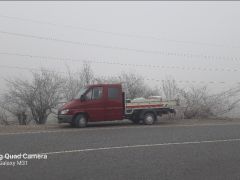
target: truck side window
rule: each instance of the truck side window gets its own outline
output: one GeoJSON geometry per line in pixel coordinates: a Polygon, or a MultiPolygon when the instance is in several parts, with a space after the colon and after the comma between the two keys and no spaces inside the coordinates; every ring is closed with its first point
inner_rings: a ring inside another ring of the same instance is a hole
{"type": "Polygon", "coordinates": [[[118,99],[119,95],[119,90],[120,89],[111,87],[109,88],[108,89],[108,98],[111,99],[118,99]]]}
{"type": "Polygon", "coordinates": [[[100,99],[102,96],[103,88],[101,87],[96,87],[94,88],[93,89],[92,100],[100,99]]]}
{"type": "Polygon", "coordinates": [[[91,89],[85,94],[85,95],[86,100],[96,100],[101,98],[103,93],[103,88],[101,87],[95,87],[91,89]]]}
{"type": "Polygon", "coordinates": [[[91,100],[92,96],[92,89],[91,89],[86,93],[85,98],[87,100],[91,100]]]}

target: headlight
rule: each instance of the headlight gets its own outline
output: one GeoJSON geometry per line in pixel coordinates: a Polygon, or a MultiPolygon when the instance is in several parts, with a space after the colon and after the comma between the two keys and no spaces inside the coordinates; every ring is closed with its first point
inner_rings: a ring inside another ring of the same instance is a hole
{"type": "Polygon", "coordinates": [[[66,110],[63,110],[59,113],[62,114],[67,114],[69,111],[69,109],[64,109],[66,110]]]}

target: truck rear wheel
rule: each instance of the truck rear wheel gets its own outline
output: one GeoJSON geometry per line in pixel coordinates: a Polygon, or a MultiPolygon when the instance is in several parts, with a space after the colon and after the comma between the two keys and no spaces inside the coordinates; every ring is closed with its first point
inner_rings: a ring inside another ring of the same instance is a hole
{"type": "Polygon", "coordinates": [[[74,123],[77,128],[81,128],[86,127],[87,123],[87,119],[85,115],[81,114],[77,115],[74,119],[74,123]]]}
{"type": "Polygon", "coordinates": [[[143,121],[145,125],[150,125],[154,124],[154,123],[156,119],[155,115],[154,114],[149,112],[149,113],[144,114],[143,121]]]}

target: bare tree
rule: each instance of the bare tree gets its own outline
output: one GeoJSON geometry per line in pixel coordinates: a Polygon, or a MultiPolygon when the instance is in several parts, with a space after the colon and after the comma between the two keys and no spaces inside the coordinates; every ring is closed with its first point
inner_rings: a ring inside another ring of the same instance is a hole
{"type": "Polygon", "coordinates": [[[10,95],[15,97],[26,104],[30,110],[34,121],[38,124],[45,124],[48,116],[52,113],[53,113],[53,110],[57,105],[61,99],[61,92],[60,90],[63,84],[62,78],[57,74],[55,72],[44,69],[40,69],[42,70],[38,73],[33,73],[33,78],[31,82],[17,78],[13,79],[15,80],[8,81],[9,93],[10,95]]]}
{"type": "Polygon", "coordinates": [[[86,62],[83,63],[83,66],[80,72],[81,83],[84,87],[90,84],[93,84],[94,82],[94,78],[95,80],[94,76],[93,69],[92,71],[91,65],[90,63],[86,61],[86,62]]]}
{"type": "Polygon", "coordinates": [[[162,81],[162,87],[163,93],[166,99],[168,100],[172,100],[178,98],[179,91],[179,87],[178,89],[176,82],[172,77],[168,76],[167,78],[166,76],[166,80],[162,81]]]}
{"type": "Polygon", "coordinates": [[[206,90],[207,90],[206,87],[197,88],[195,87],[190,87],[188,91],[181,90],[180,92],[182,97],[181,101],[181,105],[185,107],[184,110],[184,117],[188,119],[198,117],[205,118],[209,116],[213,115],[211,111],[211,106],[209,106],[207,101],[208,101],[207,97],[208,97],[206,90]]]}
{"type": "MultiPolygon", "coordinates": [[[[91,68],[91,64],[85,61],[80,71],[73,73],[67,65],[66,68],[67,66],[68,75],[65,77],[63,77],[64,81],[64,85],[62,88],[62,92],[64,101],[68,101],[73,99],[77,95],[81,88],[82,88],[90,84],[92,84],[97,81],[95,81],[93,70],[91,68]]],[[[99,78],[98,80],[100,80],[99,78]]]]}
{"type": "Polygon", "coordinates": [[[120,81],[119,77],[113,76],[108,77],[102,76],[98,76],[94,78],[94,83],[100,84],[109,83],[124,83],[120,81]]]}
{"type": "Polygon", "coordinates": [[[211,95],[208,91],[206,86],[202,87],[191,87],[187,90],[182,90],[180,91],[181,97],[181,104],[184,108],[184,114],[185,118],[189,119],[192,118],[202,118],[217,117],[223,114],[228,112],[237,107],[237,105],[240,101],[239,96],[238,96],[240,91],[239,90],[229,90],[215,95],[211,95]]]}
{"type": "Polygon", "coordinates": [[[69,69],[71,68],[67,67],[68,73],[69,74],[65,77],[63,77],[64,81],[64,86],[62,86],[63,101],[69,101],[73,99],[78,93],[81,88],[83,87],[83,83],[82,83],[80,74],[78,73],[74,73],[69,69]]]}
{"type": "Polygon", "coordinates": [[[217,106],[215,106],[213,110],[216,115],[220,116],[229,112],[233,110],[238,107],[240,100],[240,86],[235,86],[237,87],[231,88],[229,90],[219,93],[215,94],[211,96],[210,97],[215,104],[217,104],[217,106]]]}
{"type": "Polygon", "coordinates": [[[123,83],[123,87],[125,91],[126,95],[127,98],[132,99],[136,98],[137,97],[141,97],[145,95],[146,83],[145,85],[144,80],[142,76],[136,74],[131,72],[127,73],[126,72],[122,72],[120,76],[117,78],[120,80],[118,81],[123,83]]]}
{"type": "Polygon", "coordinates": [[[28,109],[26,104],[17,97],[13,96],[10,95],[12,94],[6,93],[2,98],[1,102],[0,103],[1,108],[5,111],[6,111],[16,117],[17,120],[19,125],[27,125],[30,121],[31,119],[28,118],[27,113],[27,109],[28,109]]]}
{"type": "Polygon", "coordinates": [[[146,85],[145,85],[143,97],[148,98],[150,96],[161,96],[162,95],[161,90],[158,86],[156,86],[152,88],[146,85]]]}
{"type": "Polygon", "coordinates": [[[9,125],[7,113],[5,109],[1,108],[0,109],[0,124],[3,125],[9,125]]]}

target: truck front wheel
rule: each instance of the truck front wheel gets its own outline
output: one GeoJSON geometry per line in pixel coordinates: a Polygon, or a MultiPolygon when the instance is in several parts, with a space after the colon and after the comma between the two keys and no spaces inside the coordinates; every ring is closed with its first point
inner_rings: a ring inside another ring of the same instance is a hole
{"type": "Polygon", "coordinates": [[[152,113],[146,113],[145,115],[144,113],[143,121],[145,125],[150,125],[154,124],[154,123],[156,119],[155,115],[152,113]]]}
{"type": "Polygon", "coordinates": [[[87,123],[87,119],[85,115],[81,114],[78,114],[74,119],[74,123],[77,128],[81,128],[86,127],[87,123]]]}

